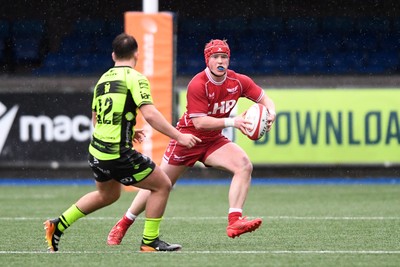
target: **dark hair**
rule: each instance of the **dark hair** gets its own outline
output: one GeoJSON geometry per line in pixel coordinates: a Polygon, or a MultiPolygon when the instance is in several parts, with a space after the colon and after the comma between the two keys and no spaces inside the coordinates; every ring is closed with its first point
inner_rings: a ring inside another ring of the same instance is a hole
{"type": "Polygon", "coordinates": [[[138,49],[138,45],[136,39],[132,36],[125,33],[121,33],[123,34],[120,34],[113,40],[112,45],[113,51],[115,55],[118,59],[130,59],[133,55],[138,49]]]}

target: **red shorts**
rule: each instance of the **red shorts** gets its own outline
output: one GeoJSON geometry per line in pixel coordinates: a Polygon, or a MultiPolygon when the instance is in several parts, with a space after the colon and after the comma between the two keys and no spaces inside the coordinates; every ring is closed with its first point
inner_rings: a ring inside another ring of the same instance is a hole
{"type": "Polygon", "coordinates": [[[191,167],[198,161],[204,163],[208,156],[221,147],[226,144],[232,142],[222,134],[220,134],[210,139],[202,139],[202,142],[196,144],[193,148],[189,149],[179,144],[175,140],[171,140],[167,148],[163,158],[168,164],[181,166],[182,165],[191,167]]]}

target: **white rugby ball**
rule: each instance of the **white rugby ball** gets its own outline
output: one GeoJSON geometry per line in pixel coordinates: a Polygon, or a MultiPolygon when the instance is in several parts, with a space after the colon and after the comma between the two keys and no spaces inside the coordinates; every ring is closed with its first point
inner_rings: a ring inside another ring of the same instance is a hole
{"type": "Polygon", "coordinates": [[[251,130],[246,129],[245,132],[249,139],[253,140],[257,140],[261,138],[266,132],[267,128],[267,121],[268,113],[266,108],[263,104],[255,103],[246,111],[245,115],[245,119],[251,121],[252,125],[251,130]]]}

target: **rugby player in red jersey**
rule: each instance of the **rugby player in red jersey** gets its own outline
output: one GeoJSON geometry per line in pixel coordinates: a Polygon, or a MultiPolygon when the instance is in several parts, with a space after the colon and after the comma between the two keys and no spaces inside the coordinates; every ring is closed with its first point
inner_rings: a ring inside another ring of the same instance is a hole
{"type": "MultiPolygon", "coordinates": [[[[271,129],[276,116],[274,103],[261,88],[252,79],[245,75],[237,73],[229,69],[230,49],[226,41],[216,39],[207,43],[204,50],[206,68],[195,76],[188,84],[187,93],[187,104],[186,111],[180,119],[176,128],[183,133],[191,133],[203,141],[189,149],[173,140],[169,143],[160,166],[174,184],[187,168],[192,166],[198,161],[209,167],[213,167],[227,171],[233,175],[229,191],[229,200],[228,223],[226,232],[229,237],[234,238],[242,234],[253,231],[260,227],[263,219],[257,218],[250,220],[243,216],[242,211],[251,182],[253,166],[244,150],[222,134],[222,130],[227,127],[235,127],[244,133],[245,128],[249,127],[250,122],[245,120],[242,115],[230,118],[230,114],[236,105],[239,98],[244,97],[266,106],[269,114],[268,119],[267,132],[271,129]]],[[[149,191],[140,189],[127,212],[110,231],[107,241],[108,245],[118,245],[137,216],[144,210],[149,191]]]]}

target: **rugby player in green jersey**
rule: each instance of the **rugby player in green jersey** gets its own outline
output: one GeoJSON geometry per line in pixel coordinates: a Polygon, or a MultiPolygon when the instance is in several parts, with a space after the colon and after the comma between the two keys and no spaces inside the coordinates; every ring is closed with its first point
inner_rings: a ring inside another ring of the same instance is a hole
{"type": "Polygon", "coordinates": [[[159,227],[172,186],[169,178],[151,159],[141,154],[133,148],[133,142],[141,142],[144,136],[143,131],[134,129],[138,109],[147,122],[155,129],[173,139],[187,148],[191,148],[202,140],[191,134],[183,134],[173,127],[154,106],[151,94],[149,81],[146,77],[134,69],[138,58],[138,45],[134,37],[123,33],[116,37],[112,43],[113,50],[112,55],[115,65],[101,76],[94,89],[92,105],[92,117],[94,129],[89,148],[89,164],[93,171],[97,190],[87,193],[57,218],[44,221],[49,252],[58,251],[59,241],[65,230],[71,226],[77,220],[97,210],[113,203],[120,197],[122,185],[133,185],[138,188],[150,190],[151,194],[147,200],[143,236],[140,247],[140,251],[176,251],[181,249],[181,245],[175,244],[170,244],[159,239],[159,227]]]}

